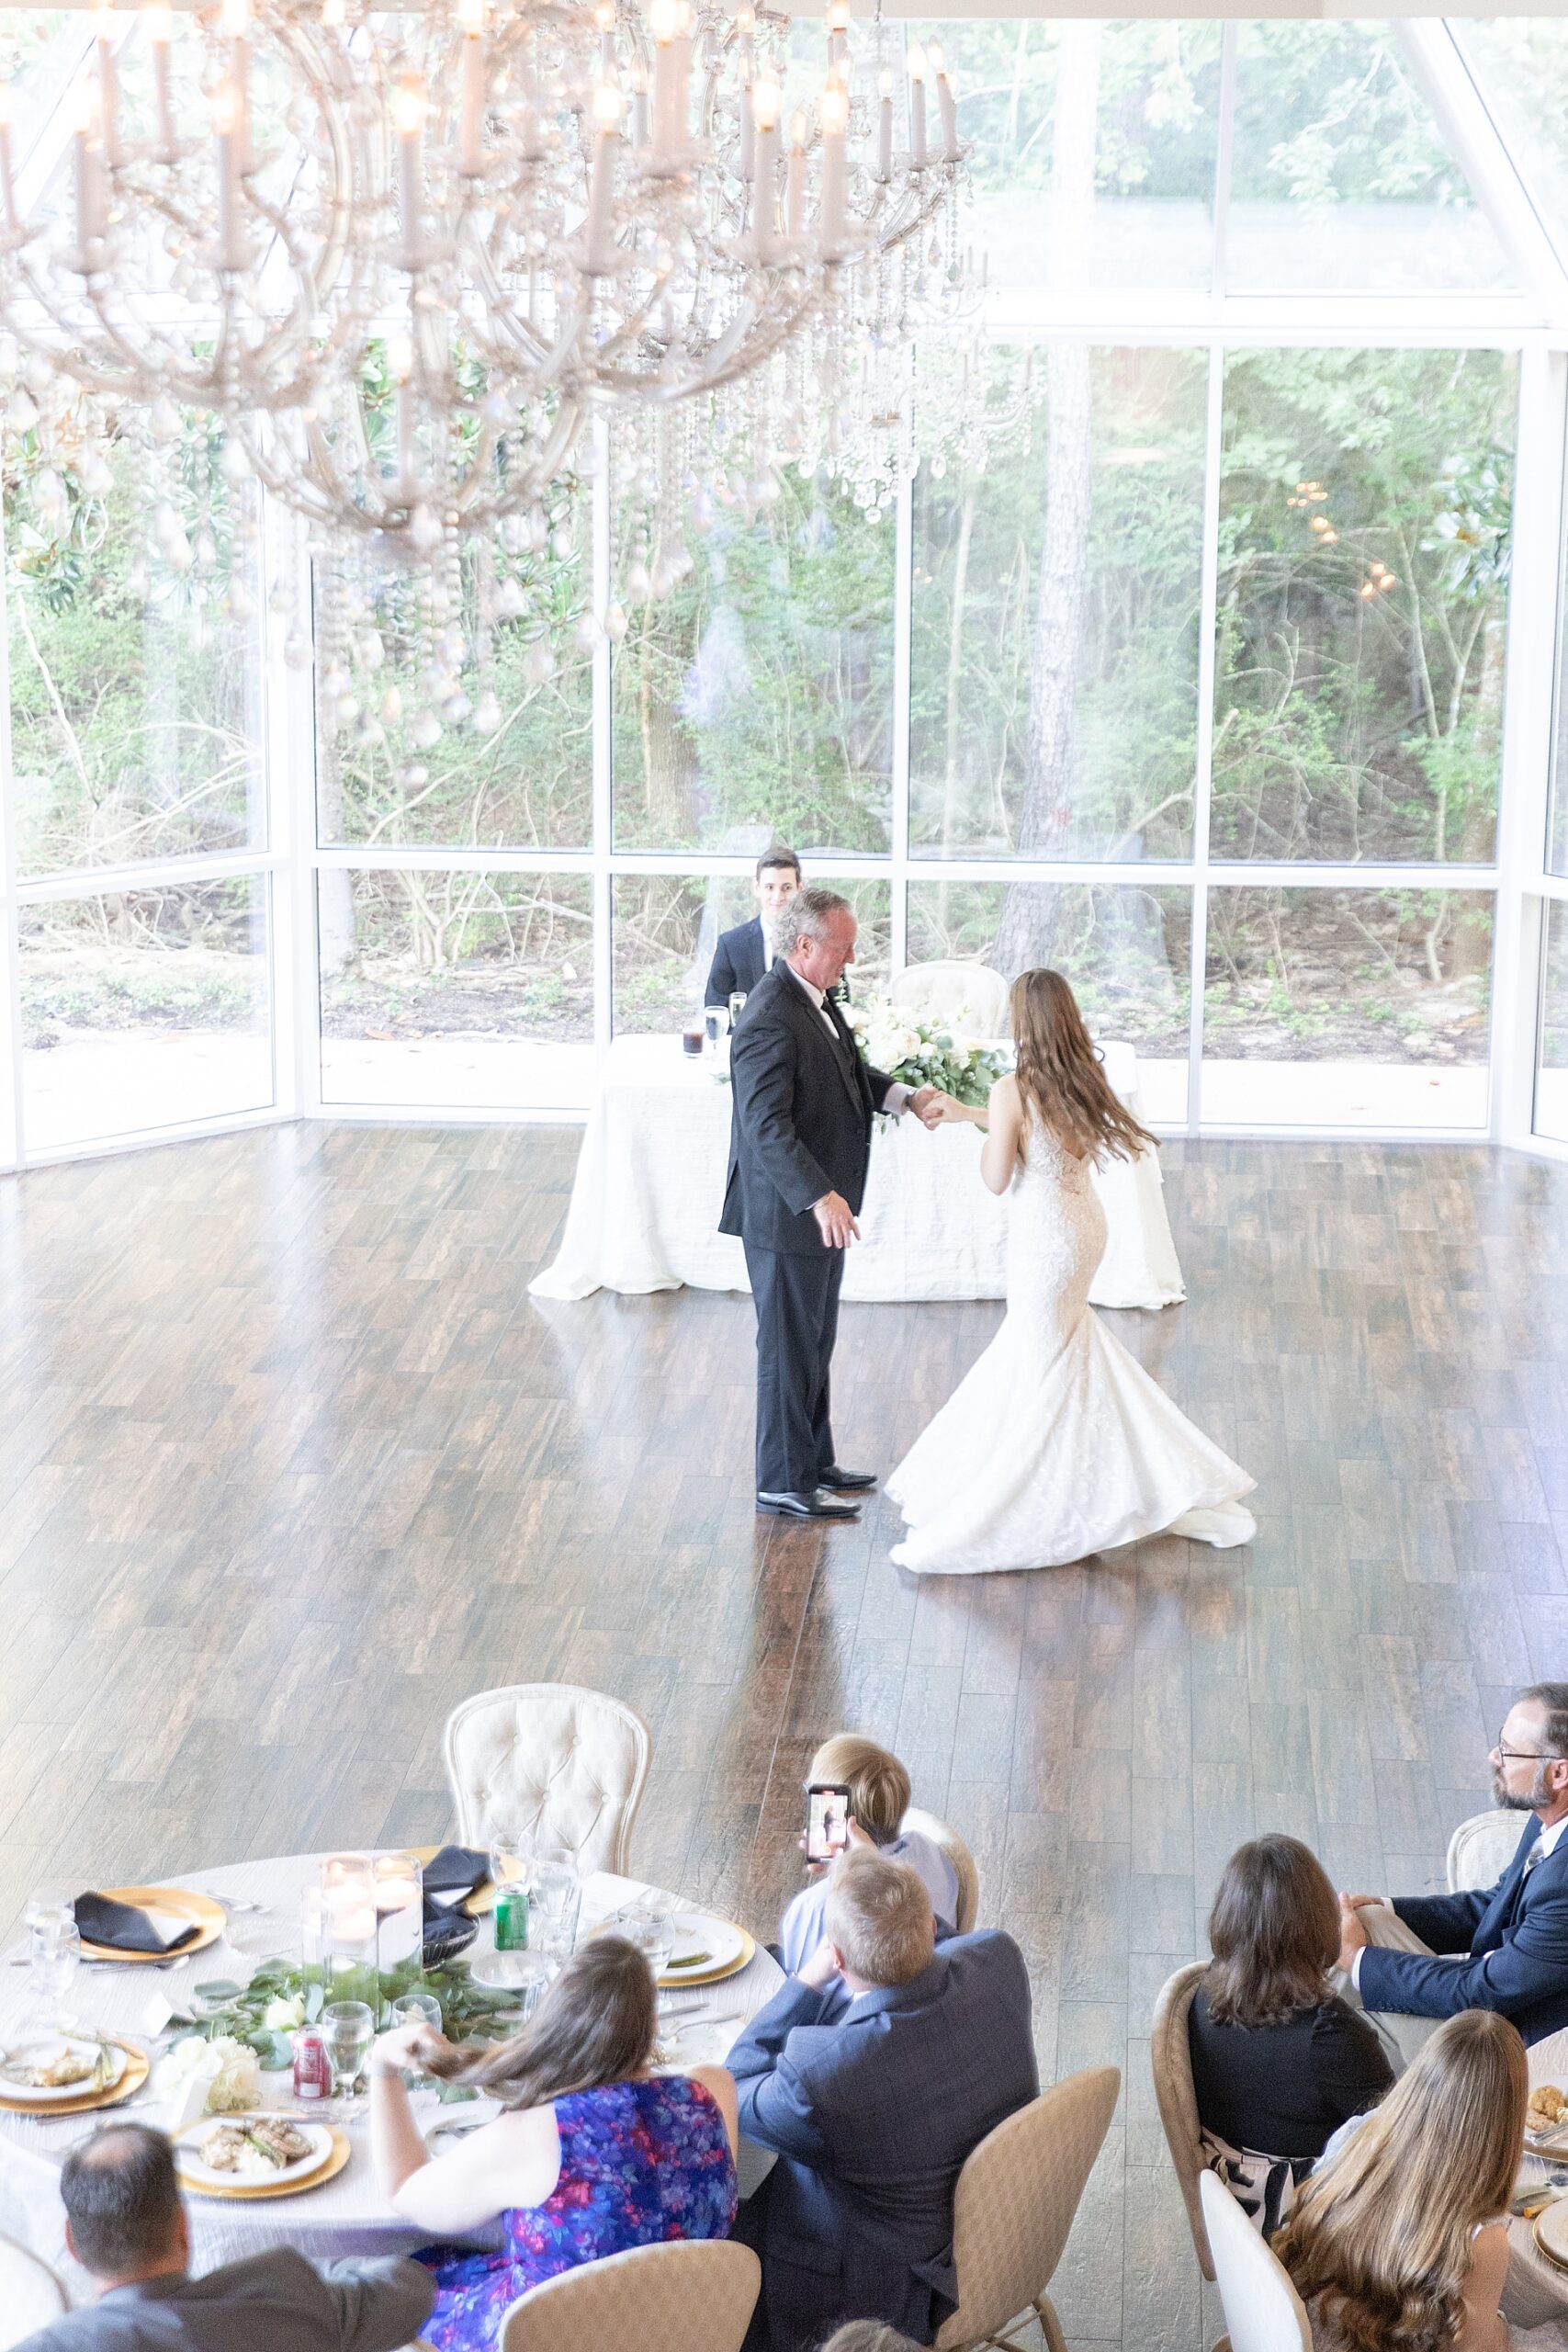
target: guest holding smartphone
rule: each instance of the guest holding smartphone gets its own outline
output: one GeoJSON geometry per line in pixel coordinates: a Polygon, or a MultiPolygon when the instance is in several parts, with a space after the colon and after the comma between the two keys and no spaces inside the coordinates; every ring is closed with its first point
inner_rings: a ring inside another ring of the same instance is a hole
{"type": "MultiPolygon", "coordinates": [[[[955,1932],[959,1905],[958,1877],[945,1852],[930,1837],[900,1827],[912,1798],[909,1775],[898,1758],[874,1742],[854,1734],[839,1734],[823,1744],[813,1757],[807,1777],[807,1803],[811,1788],[838,1787],[847,1791],[847,1818],[840,1825],[846,1852],[873,1849],[913,1866],[931,1896],[938,1940],[955,1932]]],[[[791,1901],[781,1922],[778,1949],[781,1963],[792,1976],[804,1968],[823,1941],[823,1913],[834,1858],[817,1863],[807,1856],[810,1882],[791,1901]]]]}

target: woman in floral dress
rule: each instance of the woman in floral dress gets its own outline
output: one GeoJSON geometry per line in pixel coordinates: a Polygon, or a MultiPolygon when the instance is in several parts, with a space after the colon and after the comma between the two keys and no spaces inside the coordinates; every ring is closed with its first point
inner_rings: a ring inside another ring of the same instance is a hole
{"type": "Polygon", "coordinates": [[[430,2027],[415,2026],[380,2038],[372,2054],[371,2136],[378,2179],[400,2214],[443,2238],[502,2226],[502,2250],[486,2253],[439,2244],[419,2253],[437,2281],[437,2303],[420,2337],[438,2352],[491,2352],[507,2308],[529,2289],[565,2270],[616,2252],[664,2241],[728,2237],[735,2213],[737,2113],[734,2083],[724,2068],[698,2067],[680,2075],[650,2073],[657,2030],[656,1989],[645,1956],[623,1938],[595,1937],[568,1962],[524,2032],[496,2049],[457,2051],[430,2027]],[[473,2086],[502,2102],[505,2112],[431,2162],[398,2070],[412,2065],[473,2086]]]}

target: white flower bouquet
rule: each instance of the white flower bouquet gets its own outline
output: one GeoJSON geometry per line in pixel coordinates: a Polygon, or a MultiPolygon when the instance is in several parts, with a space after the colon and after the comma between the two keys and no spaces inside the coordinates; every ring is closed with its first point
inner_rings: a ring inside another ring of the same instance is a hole
{"type": "Polygon", "coordinates": [[[850,1024],[867,1060],[888,1076],[916,1089],[931,1084],[964,1104],[984,1105],[993,1084],[1008,1069],[1007,1056],[994,1047],[963,1040],[947,1028],[919,1020],[883,997],[853,1001],[846,1010],[850,1024]]]}

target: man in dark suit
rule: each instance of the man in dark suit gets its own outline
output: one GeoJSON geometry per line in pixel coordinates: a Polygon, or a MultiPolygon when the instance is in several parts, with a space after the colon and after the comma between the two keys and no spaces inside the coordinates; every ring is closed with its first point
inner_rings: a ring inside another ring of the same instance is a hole
{"type": "Polygon", "coordinates": [[[732,993],[750,994],[773,961],[767,928],[802,885],[799,859],[794,850],[776,844],[760,856],[754,871],[753,892],[760,911],[752,919],[720,933],[704,993],[706,1006],[728,1005],[732,993]]]}
{"type": "Polygon", "coordinates": [[[996,1930],[953,1938],[935,1947],[931,1898],[914,1869],[880,1854],[852,1854],[836,1864],[829,1890],[823,1945],[750,2025],[726,2061],[738,2084],[740,2132],[780,2157],[760,2191],[742,2207],[736,2232],[761,2254],[764,2289],[744,2352],[803,2352],[850,2317],[881,2318],[927,2346],[958,2301],[953,2254],[953,2196],[961,2165],[989,2132],[1038,2094],[1027,1968],[1014,1941],[996,1930]],[[854,1997],[834,2022],[820,2021],[837,1974],[854,1997]]]}
{"type": "Polygon", "coordinates": [[[1427,1897],[1341,1896],[1342,1948],[1339,1961],[1355,1992],[1407,2058],[1438,2021],[1472,2007],[1495,2010],[1509,2018],[1529,2043],[1568,2025],[1568,1683],[1540,1683],[1519,1692],[1490,1757],[1495,1802],[1502,1807],[1529,1815],[1512,1861],[1492,1889],[1427,1897]]]}
{"type": "Polygon", "coordinates": [[[188,2274],[188,2232],[170,2143],[163,2133],[134,2123],[111,2123],[67,2155],[60,2178],[68,2246],[99,2286],[96,2303],[70,2312],[28,2338],[21,2352],[389,2352],[414,2342],[434,2302],[434,2280],[422,2265],[397,2257],[352,2260],[318,2267],[288,2246],[276,2245],[196,2278],[188,2274]]]}
{"type": "Polygon", "coordinates": [[[829,1375],[845,1250],[857,1236],[874,1111],[913,1108],[919,1116],[939,1098],[933,1087],[912,1091],[865,1064],[830,991],[853,956],[857,922],[848,901],[829,889],[810,888],[795,893],[778,920],[778,959],[751,991],[731,1042],[732,1140],[720,1231],[742,1238],[757,1317],[756,1487],[759,1509],[808,1518],[852,1519],[859,1509],[840,1494],[873,1487],[874,1474],[844,1470],[836,1463],[829,1417],[829,1375]]]}

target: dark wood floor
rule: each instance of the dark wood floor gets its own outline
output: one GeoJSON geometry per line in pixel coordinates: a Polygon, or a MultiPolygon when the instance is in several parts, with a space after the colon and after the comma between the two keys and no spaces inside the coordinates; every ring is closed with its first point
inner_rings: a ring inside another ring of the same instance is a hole
{"type": "MultiPolygon", "coordinates": [[[[1483,1754],[1516,1680],[1568,1670],[1568,1171],[1482,1150],[1231,1143],[1167,1148],[1168,1200],[1192,1298],[1161,1316],[1112,1318],[1147,1366],[1258,1478],[1257,1544],[1224,1555],[1163,1539],[1082,1568],[917,1584],[890,1566],[884,1513],[831,1534],[754,1517],[750,1501],[750,1303],[700,1293],[535,1306],[525,1287],[559,1225],[578,1145],[575,1131],[400,1132],[300,1125],[0,1181],[0,1919],[40,1876],[141,1878],[265,1852],[443,1835],[448,1816],[437,1739],[447,1708],[470,1690],[519,1679],[580,1679],[630,1699],[651,1724],[655,1766],[637,1835],[638,1867],[768,1928],[794,1881],[801,1766],[821,1734],[852,1725],[893,1743],[912,1768],[918,1801],[953,1819],[978,1852],[984,1920],[1007,1925],[1030,1956],[1043,2071],[1121,2063],[1126,2095],[1057,2283],[1074,2346],[1183,2352],[1212,2340],[1149,2091],[1145,2034],[1157,1984],[1195,1951],[1218,1865],[1241,1838],[1273,1826],[1313,1840],[1338,1883],[1416,1890],[1438,1880],[1449,1826],[1483,1803],[1483,1754]]],[[[841,1453],[887,1467],[995,1327],[994,1306],[850,1307],[840,1341],[841,1453]]]]}

